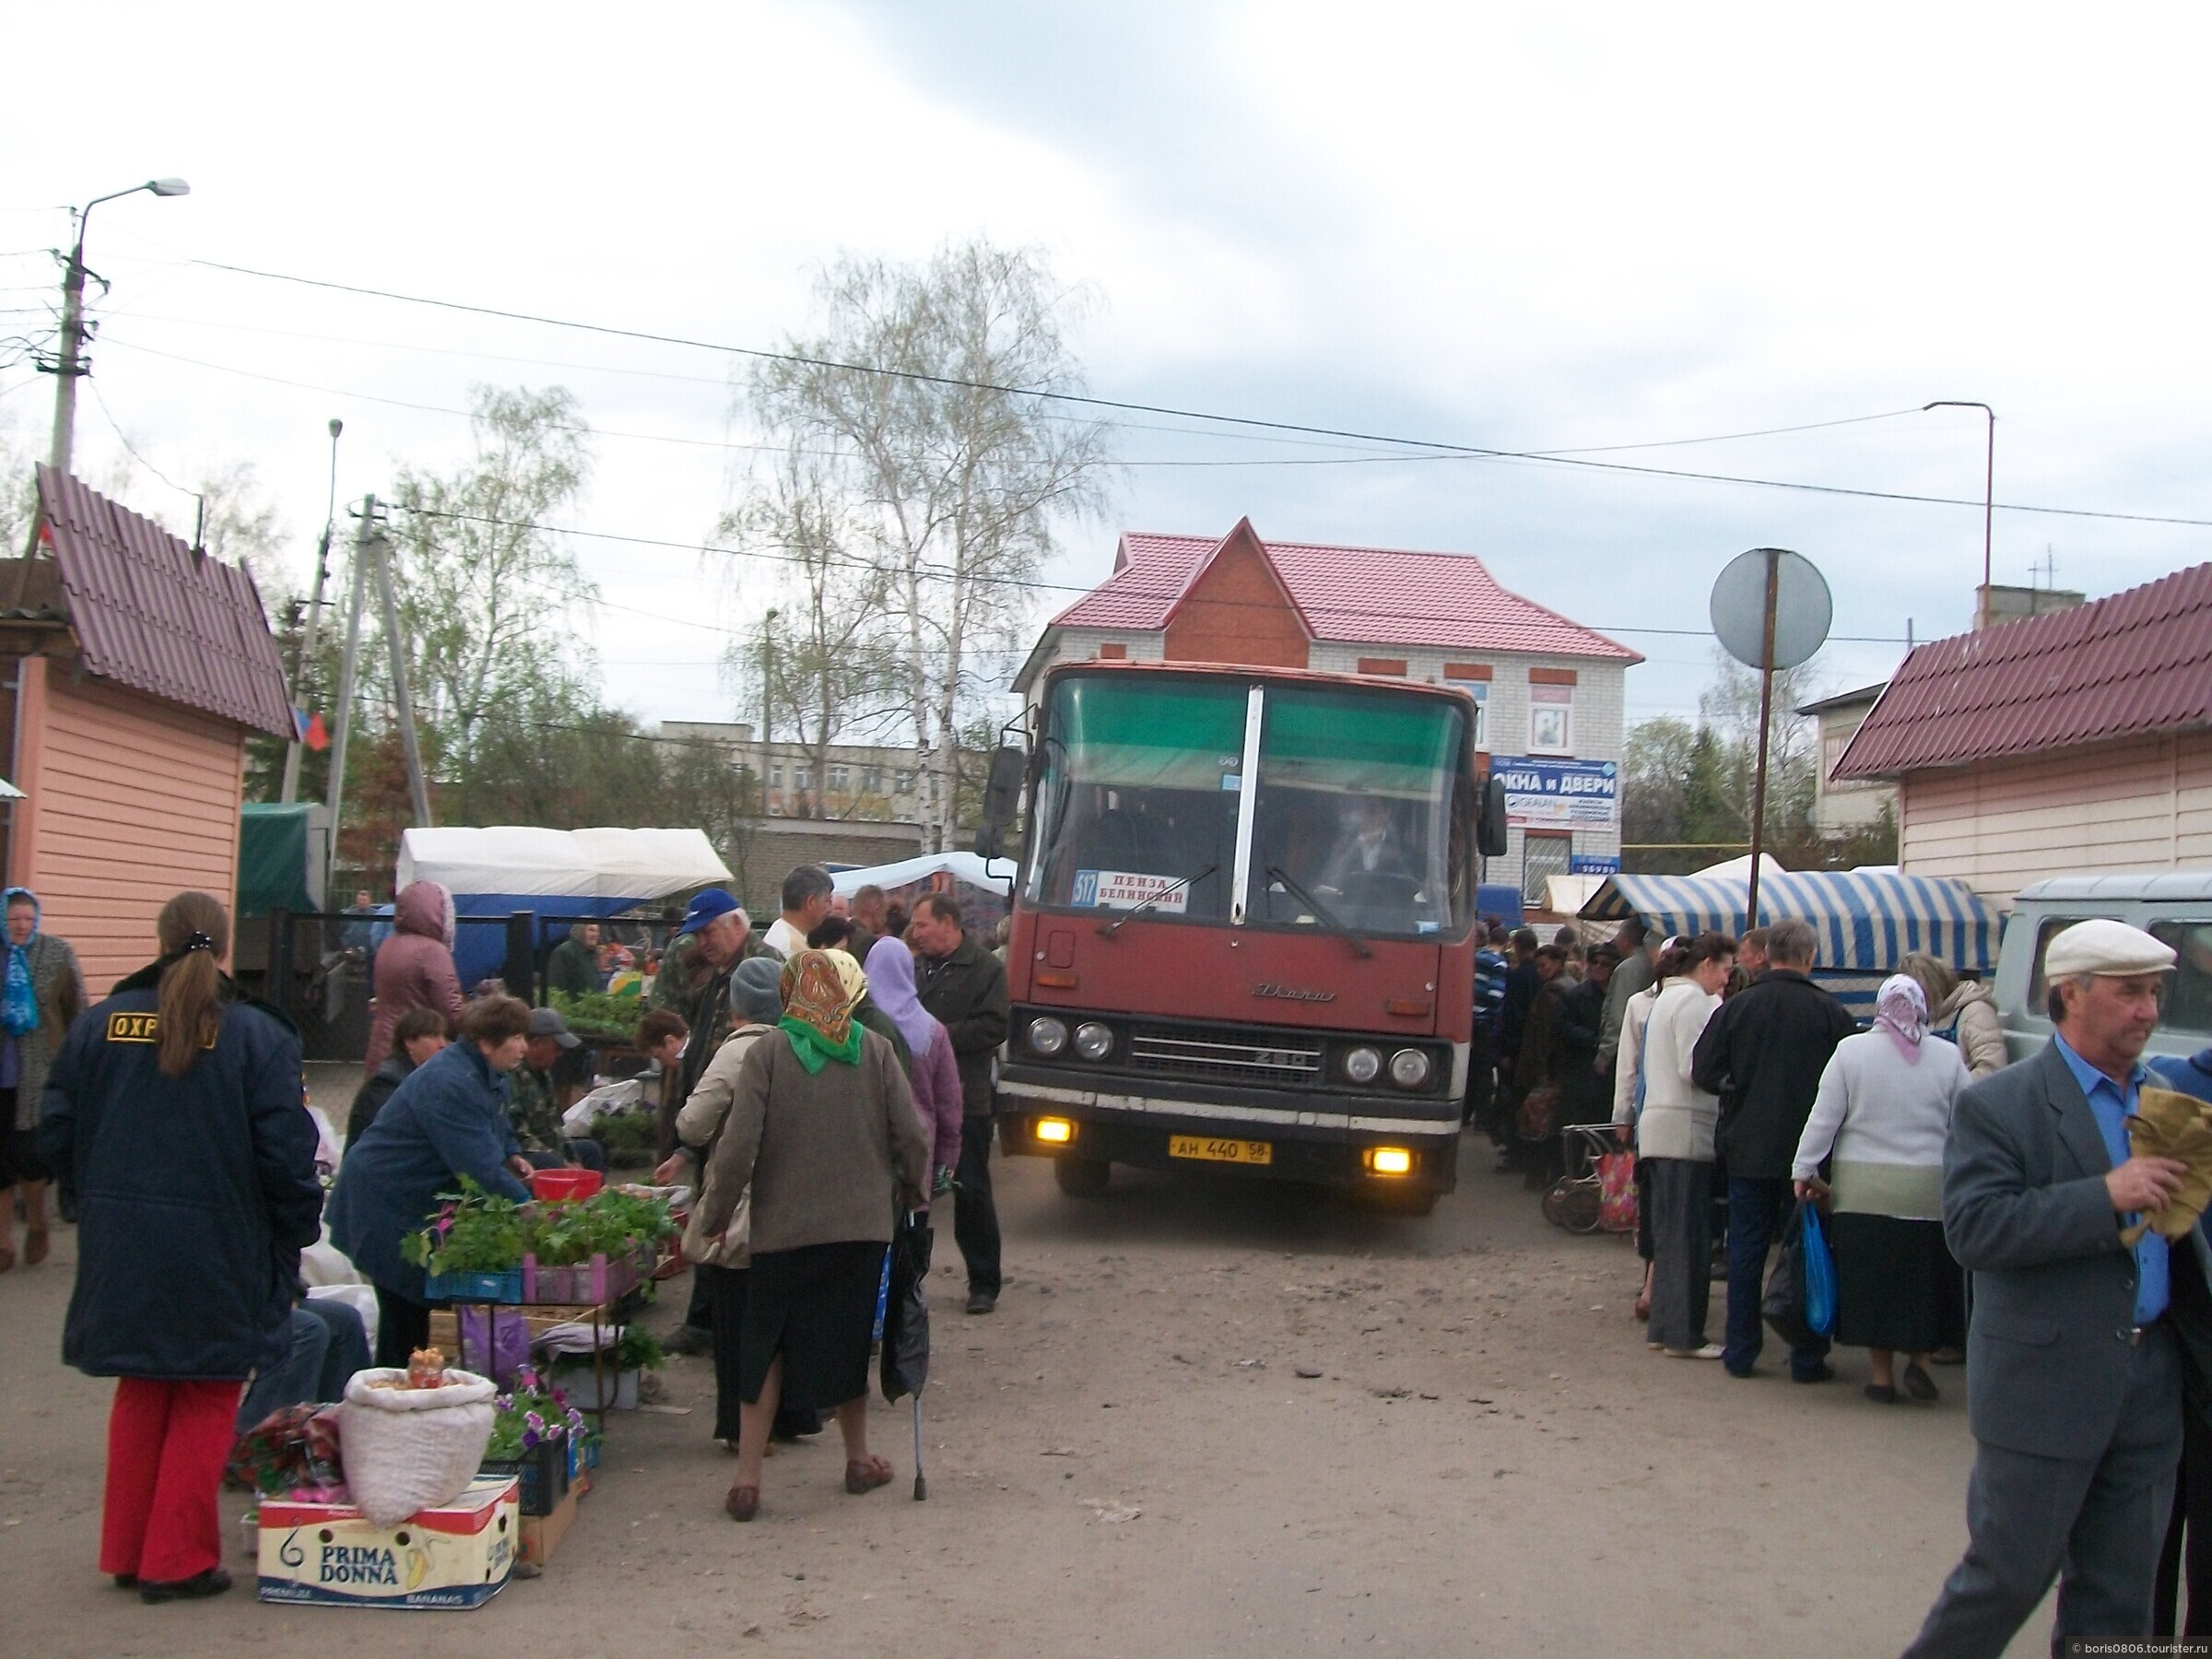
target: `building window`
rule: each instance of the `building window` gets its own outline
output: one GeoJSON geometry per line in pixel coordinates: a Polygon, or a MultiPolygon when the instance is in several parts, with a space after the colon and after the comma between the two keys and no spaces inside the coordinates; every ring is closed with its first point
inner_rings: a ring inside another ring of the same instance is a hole
{"type": "Polygon", "coordinates": [[[849,793],[851,786],[851,769],[847,764],[838,763],[828,767],[828,788],[832,795],[841,795],[849,793]]]}
{"type": "Polygon", "coordinates": [[[1470,695],[1475,700],[1475,747],[1481,752],[1488,750],[1488,716],[1487,704],[1493,672],[1488,665],[1448,663],[1443,665],[1443,677],[1447,684],[1470,695]]]}
{"type": "Polygon", "coordinates": [[[894,794],[900,796],[907,796],[913,794],[915,786],[915,773],[910,770],[898,770],[894,776],[894,794]]]}
{"type": "Polygon", "coordinates": [[[769,781],[771,787],[781,789],[784,781],[783,768],[781,763],[771,764],[769,771],[769,781]]]}
{"type": "Polygon", "coordinates": [[[862,793],[869,796],[880,795],[883,786],[883,772],[881,768],[877,766],[865,766],[862,771],[862,793]]]}
{"type": "Polygon", "coordinates": [[[794,788],[802,792],[812,790],[814,783],[812,765],[802,765],[794,768],[794,788]]]}
{"type": "Polygon", "coordinates": [[[1571,872],[1571,834],[1528,831],[1524,836],[1522,892],[1524,903],[1540,906],[1547,900],[1547,879],[1553,876],[1565,877],[1571,872]]]}
{"type": "Polygon", "coordinates": [[[1573,751],[1572,712],[1573,688],[1570,686],[1534,684],[1530,685],[1529,752],[1533,754],[1571,755],[1573,751]]]}

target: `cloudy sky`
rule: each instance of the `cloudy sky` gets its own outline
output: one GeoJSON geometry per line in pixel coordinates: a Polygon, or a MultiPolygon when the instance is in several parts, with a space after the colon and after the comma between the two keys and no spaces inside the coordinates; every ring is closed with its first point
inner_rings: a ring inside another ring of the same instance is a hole
{"type": "MultiPolygon", "coordinates": [[[[698,551],[747,460],[726,354],[456,314],[213,269],[223,264],[748,347],[806,327],[814,270],[842,252],[916,259],[951,237],[1035,244],[1094,300],[1075,342],[1101,396],[1640,467],[1972,501],[1947,506],[1524,460],[1441,459],[1130,417],[1110,516],[1067,528],[1049,579],[1075,590],[1104,574],[1120,528],[1218,533],[1249,513],[1264,536],[1476,552],[1508,586],[1619,637],[1651,659],[1630,677],[1630,717],[1691,710],[1712,667],[1705,595],[1721,565],[1747,546],[1794,547],[1827,572],[1837,620],[1820,671],[1831,688],[1880,678],[1916,637],[1963,629],[1982,564],[1983,418],[1927,401],[1978,398],[1996,406],[1999,503],[2212,521],[2199,72],[2212,22],[2201,8],[1576,6],[946,3],[384,6],[344,17],[298,6],[79,4],[67,75],[17,76],[0,110],[0,335],[46,327],[68,204],[160,173],[189,178],[189,198],[129,197],[93,215],[88,262],[112,284],[78,426],[81,471],[98,479],[135,449],[133,502],[189,524],[190,502],[159,481],[247,459],[280,499],[302,574],[324,513],[328,418],[342,417],[341,496],[385,488],[398,465],[449,466],[465,453],[472,382],[570,386],[595,430],[596,477],[575,526],[677,543],[574,542],[606,601],[590,623],[611,697],[646,719],[731,717],[716,662],[727,629],[762,602],[764,575],[698,551]]],[[[1994,541],[1998,582],[2054,559],[2058,584],[2102,594],[2204,559],[2205,528],[2000,509],[1994,541]]],[[[0,371],[0,426],[42,449],[53,383],[19,361],[0,371]]]]}

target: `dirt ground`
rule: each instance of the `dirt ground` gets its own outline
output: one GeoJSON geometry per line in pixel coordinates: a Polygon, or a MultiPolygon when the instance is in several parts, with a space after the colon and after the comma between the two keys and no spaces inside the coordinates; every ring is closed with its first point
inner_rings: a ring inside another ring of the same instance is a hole
{"type": "MultiPolygon", "coordinates": [[[[1649,1353],[1628,1315],[1638,1270],[1625,1241],[1564,1235],[1471,1138],[1458,1191],[1420,1221],[1221,1176],[1119,1171],[1101,1200],[1064,1199],[1041,1159],[996,1165],[1008,1284],[995,1315],[971,1319],[947,1223],[932,1278],[935,1364],[926,1399],[927,1502],[914,1503],[909,1412],[877,1403],[874,1441],[900,1471],[895,1485],[857,1500],[842,1494],[834,1433],[771,1459],[760,1520],[740,1529],[719,1508],[733,1464],[712,1441],[709,1363],[674,1359],[664,1374],[675,1411],[610,1416],[602,1478],[544,1578],[514,1583],[478,1612],[388,1615],[257,1605],[242,1553],[240,1589],[207,1604],[147,1607],[94,1572],[107,1385],[60,1366],[57,1347],[76,1248],[65,1230],[48,1265],[0,1276],[0,1583],[9,1586],[5,1650],[16,1654],[313,1653],[354,1639],[417,1649],[465,1638],[475,1652],[588,1653],[641,1641],[655,1653],[1242,1654],[1289,1650],[1523,1654],[1789,1653],[1802,1658],[1898,1652],[1963,1546],[1963,1492],[1971,1453],[1956,1370],[1938,1406],[1877,1407],[1863,1399],[1864,1355],[1841,1353],[1835,1383],[1795,1387],[1770,1357],[1755,1381],[1649,1353]]],[[[682,1282],[667,1287],[653,1323],[671,1325],[684,1302],[682,1282]]],[[[2044,1652],[2047,1614],[2010,1651],[2044,1652]]],[[[344,1102],[336,1077],[316,1079],[318,1100],[344,1102]]]]}

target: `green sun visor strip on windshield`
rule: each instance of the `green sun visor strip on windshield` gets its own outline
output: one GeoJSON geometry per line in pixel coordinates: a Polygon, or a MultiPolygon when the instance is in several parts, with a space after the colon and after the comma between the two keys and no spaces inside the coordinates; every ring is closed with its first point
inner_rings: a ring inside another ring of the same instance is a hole
{"type": "Polygon", "coordinates": [[[1437,794],[1439,777],[1449,777],[1458,767],[1463,743],[1463,719],[1457,709],[1427,701],[1291,688],[1270,689],[1261,747],[1261,776],[1264,784],[1427,798],[1437,794]]]}
{"type": "Polygon", "coordinates": [[[1117,787],[1219,790],[1221,776],[1241,770],[1247,689],[1237,683],[1131,683],[1125,680],[1076,677],[1063,680],[1055,691],[1053,732],[1066,747],[1068,773],[1075,782],[1117,787]]]}

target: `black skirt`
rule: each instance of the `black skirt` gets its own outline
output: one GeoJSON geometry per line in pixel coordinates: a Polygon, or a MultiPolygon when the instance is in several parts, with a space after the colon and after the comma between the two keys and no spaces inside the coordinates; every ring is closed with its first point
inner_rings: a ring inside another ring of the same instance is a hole
{"type": "Polygon", "coordinates": [[[877,1241],[844,1241],[753,1255],[747,1287],[738,1359],[740,1397],[747,1405],[758,1403],[770,1366],[780,1352],[784,1362],[780,1400],[783,1408],[826,1409],[863,1396],[868,1392],[875,1314],[888,1246],[877,1241]]]}
{"type": "Polygon", "coordinates": [[[1826,1220],[1837,1270],[1838,1303],[1834,1340],[1841,1345],[1916,1353],[1963,1345],[1965,1335],[1964,1276],[1947,1247],[1940,1221],[1906,1219],[1856,1212],[1838,1212],[1826,1220]]]}

